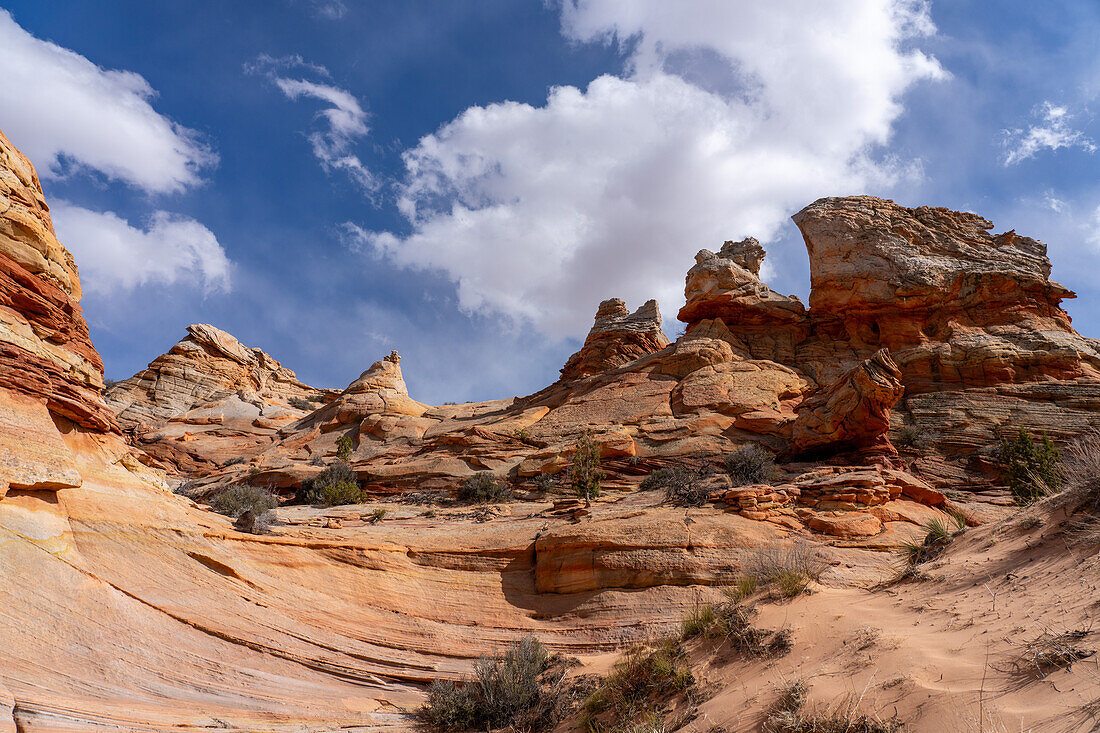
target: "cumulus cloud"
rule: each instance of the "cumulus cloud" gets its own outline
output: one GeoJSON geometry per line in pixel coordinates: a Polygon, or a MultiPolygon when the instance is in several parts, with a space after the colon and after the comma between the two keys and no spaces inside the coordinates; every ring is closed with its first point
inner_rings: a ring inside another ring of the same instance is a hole
{"type": "Polygon", "coordinates": [[[197,134],[155,111],[150,102],[157,94],[141,75],[128,71],[103,69],[77,53],[31,35],[16,23],[10,13],[0,8],[0,125],[13,143],[35,163],[43,177],[60,176],[72,165],[85,167],[150,192],[176,192],[200,182],[200,170],[217,162],[216,156],[199,139],[197,134]]]}
{"type": "Polygon", "coordinates": [[[790,0],[765,4],[722,0],[565,2],[562,11],[563,33],[579,42],[617,43],[629,52],[627,74],[595,78],[584,90],[569,86],[552,88],[543,107],[509,102],[470,108],[404,154],[405,178],[399,189],[399,209],[410,225],[407,233],[346,231],[401,267],[443,270],[456,284],[460,305],[468,311],[500,314],[530,323],[552,338],[583,335],[599,300],[618,295],[634,306],[657,296],[668,313],[682,299],[682,276],[699,247],[717,248],[724,239],[753,235],[767,241],[791,213],[820,195],[858,192],[891,184],[903,167],[873,156],[873,147],[887,142],[893,121],[902,113],[901,96],[917,80],[944,78],[940,64],[907,44],[933,30],[925,5],[897,0],[790,0]]]}
{"type": "Polygon", "coordinates": [[[133,226],[113,212],[97,212],[62,201],[52,206],[51,213],[58,236],[74,254],[85,291],[97,294],[114,294],[148,284],[198,284],[208,291],[229,291],[231,283],[231,263],[213,233],[199,222],[164,211],[155,211],[143,229],[133,226]]]}
{"type": "Polygon", "coordinates": [[[1039,121],[1025,129],[1021,128],[1002,131],[1002,142],[1005,149],[1004,165],[1009,166],[1033,157],[1038,153],[1045,150],[1053,151],[1062,148],[1078,148],[1090,153],[1096,150],[1095,144],[1079,130],[1074,129],[1071,125],[1073,117],[1065,106],[1057,106],[1046,100],[1036,111],[1035,115],[1039,121]]]}
{"type": "Polygon", "coordinates": [[[330,76],[326,68],[307,62],[299,56],[288,56],[277,59],[265,54],[244,67],[247,73],[264,73],[290,100],[311,99],[324,103],[327,107],[316,114],[320,127],[307,135],[314,154],[326,172],[341,170],[367,193],[372,194],[381,186],[376,177],[353,152],[355,142],[369,133],[368,115],[353,94],[336,86],[298,78],[290,78],[280,73],[293,69],[303,69],[324,76],[330,76]]]}

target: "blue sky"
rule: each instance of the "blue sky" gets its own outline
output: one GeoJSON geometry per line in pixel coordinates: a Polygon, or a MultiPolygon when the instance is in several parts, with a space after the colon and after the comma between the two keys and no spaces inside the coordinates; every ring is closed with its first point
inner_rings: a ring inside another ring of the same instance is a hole
{"type": "Polygon", "coordinates": [[[61,240],[75,253],[85,287],[84,310],[110,377],[127,377],[181,338],[188,323],[210,322],[273,355],[311,384],[342,388],[375,360],[396,347],[413,396],[434,403],[527,394],[549,383],[583,337],[599,300],[618,295],[632,307],[657,296],[671,333],[693,253],[731,238],[758,236],[770,253],[764,275],[777,290],[808,295],[808,266],[799,234],[786,217],[819,196],[870,192],[902,202],[966,209],[1048,243],[1056,277],[1081,295],[1067,307],[1084,334],[1100,336],[1100,40],[1100,2],[809,0],[763,3],[720,0],[358,2],[354,0],[166,3],[0,2],[0,128],[37,164],[61,240]]]}

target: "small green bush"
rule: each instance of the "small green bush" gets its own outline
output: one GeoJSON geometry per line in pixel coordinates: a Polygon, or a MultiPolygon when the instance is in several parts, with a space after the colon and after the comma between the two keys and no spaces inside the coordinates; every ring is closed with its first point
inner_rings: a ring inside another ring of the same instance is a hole
{"type": "Polygon", "coordinates": [[[498,479],[492,472],[484,471],[467,478],[458,491],[458,498],[466,502],[484,504],[494,504],[503,502],[512,498],[512,493],[508,484],[498,479]]]}
{"type": "Polygon", "coordinates": [[[317,409],[315,404],[311,400],[298,397],[293,397],[288,400],[288,404],[293,408],[307,412],[312,412],[317,409]]]}
{"type": "Polygon", "coordinates": [[[791,636],[788,630],[772,631],[762,630],[753,625],[752,620],[757,612],[755,608],[732,599],[722,604],[707,604],[693,608],[682,621],[680,638],[685,640],[697,636],[722,639],[740,654],[751,657],[773,657],[787,653],[792,647],[791,636]]]}
{"type": "Polygon", "coordinates": [[[342,436],[336,439],[336,456],[339,461],[347,461],[351,454],[354,448],[354,440],[349,436],[342,436]]]}
{"type": "Polygon", "coordinates": [[[773,480],[777,474],[774,458],[771,453],[754,443],[741,446],[726,456],[725,467],[735,487],[754,484],[766,484],[773,480]]]}
{"type": "Polygon", "coordinates": [[[666,641],[651,649],[636,647],[623,655],[599,687],[585,700],[582,724],[591,730],[596,728],[595,717],[609,713],[613,725],[621,725],[637,720],[645,715],[657,700],[678,691],[686,690],[694,684],[695,680],[687,666],[684,651],[679,644],[673,641],[666,641]]]}
{"type": "Polygon", "coordinates": [[[601,483],[606,474],[601,470],[600,447],[587,430],[578,438],[570,466],[570,483],[572,490],[581,498],[590,499],[600,495],[601,483]]]}
{"type": "Polygon", "coordinates": [[[1060,453],[1048,436],[1044,433],[1040,442],[1036,443],[1025,428],[1020,428],[1018,435],[1013,439],[1003,438],[997,453],[997,458],[1002,468],[1002,475],[1018,504],[1025,505],[1033,502],[1046,494],[1055,492],[1060,488],[1062,481],[1062,470],[1060,464],[1060,453]]]}
{"type": "Polygon", "coordinates": [[[227,460],[221,464],[221,467],[227,467],[244,463],[248,460],[244,456],[238,456],[227,460]]]}
{"type": "Polygon", "coordinates": [[[540,493],[544,493],[548,492],[554,488],[555,482],[553,475],[549,474],[540,474],[533,479],[534,490],[540,493]]]}
{"type": "Polygon", "coordinates": [[[702,506],[707,503],[710,492],[705,480],[712,474],[708,468],[693,469],[681,466],[657,469],[645,478],[638,487],[642,491],[659,490],[664,491],[666,502],[678,506],[689,507],[702,506]]]}
{"type": "Polygon", "coordinates": [[[915,566],[933,559],[939,555],[950,543],[954,539],[954,535],[965,528],[965,522],[958,517],[953,517],[957,529],[953,530],[946,520],[939,518],[934,518],[928,521],[924,526],[926,534],[922,542],[904,542],[898,551],[909,566],[915,566]]]}
{"type": "Polygon", "coordinates": [[[119,383],[119,380],[117,380],[105,377],[103,381],[104,381],[104,391],[108,391],[119,383]]]}
{"type": "Polygon", "coordinates": [[[313,478],[304,482],[296,493],[295,502],[305,504],[319,504],[327,506],[333,506],[359,503],[361,494],[356,474],[346,462],[338,460],[330,465],[313,478]]]}
{"type": "Polygon", "coordinates": [[[227,487],[212,498],[209,503],[212,508],[219,513],[236,518],[245,512],[250,511],[258,517],[278,506],[278,500],[271,491],[265,488],[234,484],[227,487]]]}
{"type": "Polygon", "coordinates": [[[427,701],[417,712],[417,717],[430,728],[446,731],[498,728],[509,724],[528,713],[543,702],[544,692],[539,678],[549,664],[550,659],[545,647],[531,635],[514,643],[503,655],[481,659],[475,663],[473,675],[458,684],[448,681],[435,681],[430,688],[427,701]]]}
{"type": "Polygon", "coordinates": [[[908,424],[900,426],[892,438],[892,442],[898,449],[907,450],[923,450],[933,445],[938,437],[934,432],[917,426],[908,424]]]}

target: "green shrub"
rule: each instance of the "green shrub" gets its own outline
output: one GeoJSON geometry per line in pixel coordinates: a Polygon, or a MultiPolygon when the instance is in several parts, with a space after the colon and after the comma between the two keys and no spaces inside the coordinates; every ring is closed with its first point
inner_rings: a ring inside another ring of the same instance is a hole
{"type": "Polygon", "coordinates": [[[578,438],[570,466],[570,486],[579,497],[588,499],[600,496],[601,483],[606,474],[601,470],[600,447],[587,430],[578,438]]]}
{"type": "Polygon", "coordinates": [[[705,480],[712,474],[708,468],[691,468],[679,466],[659,469],[647,476],[639,485],[639,489],[644,491],[655,490],[664,491],[666,502],[678,506],[691,507],[706,505],[710,492],[705,480]]]}
{"type": "Polygon", "coordinates": [[[104,381],[104,390],[105,392],[109,390],[118,384],[120,380],[117,380],[105,377],[103,381],[104,381]]]}
{"type": "Polygon", "coordinates": [[[540,493],[544,493],[548,492],[554,488],[555,482],[553,475],[549,474],[540,474],[533,479],[534,490],[540,493]]]}
{"type": "Polygon", "coordinates": [[[591,729],[598,729],[594,718],[608,713],[614,726],[622,725],[643,718],[656,701],[678,691],[686,690],[694,684],[695,680],[687,666],[683,649],[676,642],[669,641],[659,644],[654,650],[638,646],[624,654],[598,688],[585,700],[582,724],[591,729]]]}
{"type": "Polygon", "coordinates": [[[354,448],[354,440],[349,436],[342,436],[336,439],[336,456],[338,460],[345,461],[349,458],[354,448]]]}
{"type": "Polygon", "coordinates": [[[209,505],[219,513],[236,518],[249,510],[258,517],[278,506],[278,500],[271,491],[265,488],[246,485],[232,484],[211,498],[209,505]]]}
{"type": "Polygon", "coordinates": [[[1002,475],[1018,504],[1025,505],[1033,502],[1046,494],[1055,492],[1060,488],[1062,481],[1062,470],[1060,464],[1060,453],[1048,436],[1044,433],[1040,442],[1036,443],[1025,428],[1020,428],[1018,435],[1013,439],[1003,438],[996,456],[1002,468],[1002,475]]]}
{"type": "Polygon", "coordinates": [[[906,542],[902,544],[899,551],[903,558],[910,567],[932,560],[942,552],[953,539],[955,534],[965,528],[965,524],[959,517],[953,517],[957,529],[953,531],[946,520],[939,518],[934,518],[928,521],[924,526],[926,534],[922,542],[906,542]]]}
{"type": "Polygon", "coordinates": [[[739,653],[751,657],[774,657],[788,652],[792,646],[790,634],[788,630],[772,631],[762,630],[752,625],[752,619],[757,613],[756,609],[732,599],[722,604],[707,604],[693,608],[682,621],[681,638],[685,640],[697,636],[722,639],[739,653]]]}
{"type": "Polygon", "coordinates": [[[475,663],[473,675],[458,684],[447,681],[435,681],[429,690],[428,700],[417,712],[418,718],[429,727],[446,731],[498,728],[509,724],[522,717],[543,702],[544,692],[539,678],[551,660],[544,646],[531,635],[514,643],[503,655],[481,659],[475,663]]]}
{"type": "Polygon", "coordinates": [[[227,460],[221,464],[223,468],[244,463],[248,460],[242,456],[238,456],[227,460]]]}
{"type": "Polygon", "coordinates": [[[482,504],[494,504],[503,502],[512,498],[512,493],[508,484],[498,479],[492,472],[484,471],[467,478],[458,491],[458,498],[463,501],[482,504]]]}
{"type": "Polygon", "coordinates": [[[358,503],[362,498],[356,474],[346,462],[338,460],[330,465],[313,478],[304,482],[296,493],[295,499],[297,503],[332,506],[358,503]]]}
{"type": "Polygon", "coordinates": [[[898,449],[909,450],[923,450],[932,446],[938,437],[934,432],[914,425],[901,425],[892,438],[892,442],[898,449]]]}
{"type": "Polygon", "coordinates": [[[777,474],[774,458],[771,453],[754,443],[741,446],[726,456],[725,467],[735,487],[753,484],[765,484],[773,480],[777,474]]]}

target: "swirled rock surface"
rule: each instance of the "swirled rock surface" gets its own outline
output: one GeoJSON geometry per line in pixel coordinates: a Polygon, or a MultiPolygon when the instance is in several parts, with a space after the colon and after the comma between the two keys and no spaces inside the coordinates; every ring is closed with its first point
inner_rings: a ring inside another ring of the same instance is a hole
{"type": "Polygon", "coordinates": [[[106,393],[107,404],[115,411],[119,425],[132,434],[136,443],[168,469],[189,474],[203,473],[225,462],[252,453],[273,439],[278,429],[323,405],[334,393],[313,388],[299,381],[295,374],[259,348],[244,347],[235,337],[206,323],[188,326],[188,334],[168,352],[152,361],[146,369],[113,385],[106,393]]]}

